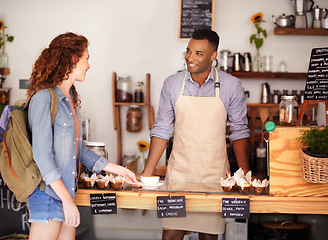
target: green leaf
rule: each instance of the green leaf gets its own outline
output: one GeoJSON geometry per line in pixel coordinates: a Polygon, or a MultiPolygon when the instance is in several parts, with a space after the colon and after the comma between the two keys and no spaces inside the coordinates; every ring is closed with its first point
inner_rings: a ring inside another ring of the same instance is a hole
{"type": "Polygon", "coordinates": [[[251,44],[254,40],[256,36],[256,34],[252,34],[250,37],[250,42],[251,44]]]}
{"type": "Polygon", "coordinates": [[[267,36],[267,34],[266,30],[263,30],[263,35],[266,39],[267,36]]]}
{"type": "Polygon", "coordinates": [[[259,49],[260,49],[260,48],[263,44],[263,39],[261,38],[255,38],[254,40],[256,48],[259,49]]]}
{"type": "Polygon", "coordinates": [[[12,42],[14,40],[14,36],[8,36],[7,34],[7,40],[8,42],[12,42]]]}

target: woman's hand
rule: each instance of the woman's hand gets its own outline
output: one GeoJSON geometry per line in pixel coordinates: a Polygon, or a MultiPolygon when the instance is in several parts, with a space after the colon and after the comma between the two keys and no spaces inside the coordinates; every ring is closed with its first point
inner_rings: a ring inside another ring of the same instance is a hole
{"type": "Polygon", "coordinates": [[[68,192],[61,179],[60,179],[56,181],[50,184],[50,185],[55,192],[61,200],[63,205],[63,210],[65,218],[65,222],[64,223],[72,227],[78,227],[80,223],[80,215],[79,211],[72,198],[69,192],[68,192]]]}
{"type": "Polygon", "coordinates": [[[103,170],[107,172],[110,172],[125,178],[125,182],[131,185],[135,186],[140,187],[140,185],[136,178],[135,174],[131,171],[128,169],[124,167],[113,163],[109,163],[103,170]]]}
{"type": "Polygon", "coordinates": [[[65,222],[64,223],[69,226],[74,227],[78,227],[80,224],[80,215],[79,211],[77,207],[73,201],[74,200],[70,201],[63,202],[63,209],[65,218],[65,222]]]}

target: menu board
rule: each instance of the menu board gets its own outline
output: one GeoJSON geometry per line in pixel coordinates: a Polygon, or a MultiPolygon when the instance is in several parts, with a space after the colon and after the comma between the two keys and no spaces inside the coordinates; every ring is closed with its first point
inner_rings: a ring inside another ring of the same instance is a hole
{"type": "Polygon", "coordinates": [[[213,22],[213,18],[214,0],[181,0],[180,17],[180,29],[179,33],[181,38],[190,38],[193,32],[197,29],[203,28],[208,29],[212,29],[213,22]]]}
{"type": "Polygon", "coordinates": [[[222,218],[229,218],[244,219],[249,218],[249,210],[250,200],[248,199],[227,198],[226,198],[222,198],[222,218]]]}
{"type": "Polygon", "coordinates": [[[315,48],[312,49],[307,78],[304,97],[305,100],[314,101],[328,101],[328,48],[315,48]]]}
{"type": "Polygon", "coordinates": [[[158,218],[171,218],[182,217],[186,217],[185,201],[185,197],[183,196],[157,196],[157,214],[158,218]]]}
{"type": "Polygon", "coordinates": [[[103,193],[101,194],[90,194],[90,201],[91,213],[94,214],[117,214],[117,210],[116,195],[115,193],[103,193]]]}

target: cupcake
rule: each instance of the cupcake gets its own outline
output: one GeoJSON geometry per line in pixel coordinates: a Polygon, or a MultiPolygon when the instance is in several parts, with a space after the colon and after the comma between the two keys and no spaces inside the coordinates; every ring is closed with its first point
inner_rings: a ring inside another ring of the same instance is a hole
{"type": "Polygon", "coordinates": [[[254,189],[254,191],[258,194],[263,193],[267,187],[269,183],[270,182],[266,179],[265,178],[262,182],[260,179],[254,179],[252,183],[252,185],[254,189]]]}
{"type": "Polygon", "coordinates": [[[235,180],[232,176],[231,178],[230,172],[227,173],[227,178],[225,179],[221,178],[221,186],[224,192],[232,192],[234,190],[235,184],[235,180]]]}
{"type": "Polygon", "coordinates": [[[125,181],[125,178],[120,176],[116,176],[114,177],[112,173],[109,178],[109,181],[112,188],[119,189],[123,188],[123,185],[125,181]]]}

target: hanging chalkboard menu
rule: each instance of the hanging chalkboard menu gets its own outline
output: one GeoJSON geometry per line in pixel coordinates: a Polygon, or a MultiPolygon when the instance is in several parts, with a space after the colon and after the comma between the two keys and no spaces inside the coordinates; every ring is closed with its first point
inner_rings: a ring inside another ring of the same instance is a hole
{"type": "Polygon", "coordinates": [[[202,28],[211,29],[213,28],[213,16],[214,4],[214,0],[181,0],[180,17],[180,29],[179,33],[181,38],[190,38],[194,30],[202,28]]]}
{"type": "Polygon", "coordinates": [[[307,78],[304,98],[305,100],[316,101],[328,101],[328,48],[315,48],[312,49],[307,78]]]}

